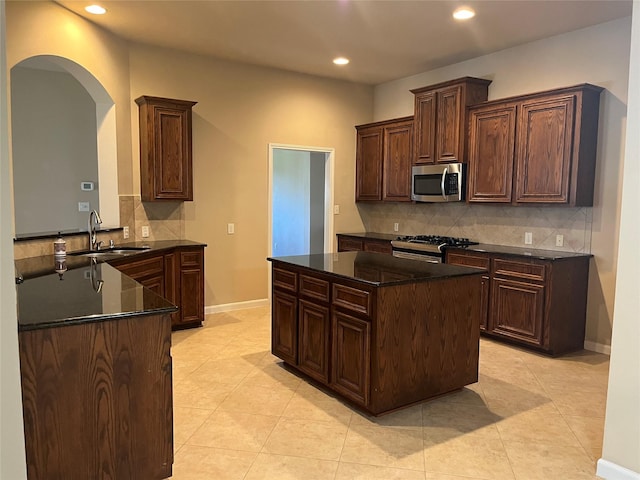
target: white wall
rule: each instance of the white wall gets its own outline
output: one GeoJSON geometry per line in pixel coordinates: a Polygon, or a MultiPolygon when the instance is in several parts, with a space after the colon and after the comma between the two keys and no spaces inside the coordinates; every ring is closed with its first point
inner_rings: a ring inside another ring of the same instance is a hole
{"type": "Polygon", "coordinates": [[[627,126],[628,132],[634,132],[626,137],[620,230],[612,346],[602,459],[598,463],[597,473],[604,478],[625,480],[640,479],[640,289],[638,285],[638,274],[640,270],[640,252],[637,247],[640,234],[638,215],[640,207],[640,137],[636,132],[640,131],[640,91],[637,87],[640,83],[640,2],[634,2],[630,63],[629,84],[635,87],[629,89],[627,126]]]}
{"type": "Polygon", "coordinates": [[[14,278],[12,227],[11,182],[9,151],[8,109],[7,100],[8,91],[5,44],[5,4],[3,0],[0,4],[0,479],[17,480],[26,478],[26,469],[22,415],[18,351],[15,284],[14,278]]]}
{"type": "MultiPolygon", "coordinates": [[[[523,45],[453,65],[377,86],[374,92],[374,117],[378,120],[409,115],[413,113],[413,96],[410,89],[464,76],[472,76],[491,79],[492,83],[489,87],[489,100],[582,83],[592,83],[606,88],[601,98],[594,206],[586,211],[591,228],[584,235],[590,235],[591,252],[595,257],[590,270],[586,339],[597,349],[607,352],[610,343],[613,312],[621,193],[622,163],[624,147],[628,81],[631,19],[629,17],[523,45]]],[[[501,211],[517,209],[520,214],[523,207],[505,207],[501,211]]],[[[559,222],[563,217],[559,214],[552,221],[559,222]]]]}
{"type": "Polygon", "coordinates": [[[12,138],[14,185],[15,223],[15,234],[28,234],[61,230],[87,230],[88,211],[79,212],[78,202],[88,202],[91,209],[99,210],[98,187],[96,104],[82,85],[71,74],[16,66],[11,71],[12,138]],[[92,181],[96,188],[92,191],[82,191],[79,184],[83,181],[92,181]]]}

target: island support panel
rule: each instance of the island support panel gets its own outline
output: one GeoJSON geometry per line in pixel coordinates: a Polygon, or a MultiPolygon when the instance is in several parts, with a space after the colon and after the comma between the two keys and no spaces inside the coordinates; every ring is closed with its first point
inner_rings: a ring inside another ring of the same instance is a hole
{"type": "Polygon", "coordinates": [[[19,332],[19,343],[28,480],[45,479],[161,479],[171,476],[173,459],[172,396],[170,344],[171,340],[171,322],[169,314],[119,319],[19,332]]]}

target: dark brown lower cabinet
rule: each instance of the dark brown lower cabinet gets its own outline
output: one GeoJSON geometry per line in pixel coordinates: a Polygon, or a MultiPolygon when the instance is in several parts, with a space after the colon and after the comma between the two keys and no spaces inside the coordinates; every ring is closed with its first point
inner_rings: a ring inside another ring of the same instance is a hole
{"type": "Polygon", "coordinates": [[[298,303],[299,312],[298,316],[299,320],[299,367],[304,373],[317,380],[326,383],[329,381],[329,351],[330,312],[329,307],[322,305],[315,304],[305,300],[299,300],[298,303]]]}
{"type": "Polygon", "coordinates": [[[289,365],[368,413],[379,415],[455,390],[478,380],[479,321],[481,289],[480,274],[412,283],[405,277],[402,284],[382,286],[287,263],[277,259],[272,259],[272,353],[289,365]]]}
{"type": "Polygon", "coordinates": [[[334,389],[346,397],[358,403],[366,405],[369,403],[370,367],[370,323],[340,312],[335,312],[332,320],[334,357],[332,383],[334,389]]]}
{"type": "Polygon", "coordinates": [[[170,347],[171,343],[171,325],[169,315],[152,315],[19,332],[19,342],[27,469],[28,480],[105,479],[161,479],[171,476],[173,459],[172,390],[170,347]]]}
{"type": "Polygon", "coordinates": [[[494,293],[492,299],[492,320],[491,333],[500,334],[512,339],[538,346],[542,345],[542,335],[544,316],[544,297],[545,289],[544,285],[523,282],[500,278],[494,278],[492,286],[494,293]]]}
{"type": "Polygon", "coordinates": [[[290,363],[297,363],[297,300],[295,296],[274,290],[272,297],[272,352],[277,356],[290,363]]]}
{"type": "Polygon", "coordinates": [[[111,261],[109,263],[122,272],[179,307],[178,311],[171,315],[172,327],[176,329],[201,326],[204,319],[204,246],[187,246],[185,247],[175,247],[167,250],[153,251],[111,261]]]}
{"type": "Polygon", "coordinates": [[[483,277],[483,298],[481,318],[486,319],[484,333],[495,338],[530,347],[554,355],[566,353],[584,348],[589,263],[590,255],[548,254],[548,259],[524,254],[503,254],[495,252],[481,252],[452,248],[446,251],[446,263],[476,267],[489,270],[489,275],[483,277]]]}
{"type": "Polygon", "coordinates": [[[391,240],[386,240],[382,239],[351,236],[344,234],[337,234],[337,240],[338,252],[347,251],[364,251],[387,254],[392,255],[392,249],[391,240]]]}

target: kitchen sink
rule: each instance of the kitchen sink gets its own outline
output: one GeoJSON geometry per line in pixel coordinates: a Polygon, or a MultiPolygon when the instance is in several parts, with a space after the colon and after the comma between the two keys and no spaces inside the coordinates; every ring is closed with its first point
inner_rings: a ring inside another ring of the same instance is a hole
{"type": "Polygon", "coordinates": [[[116,246],[112,248],[107,248],[99,250],[88,250],[72,252],[68,253],[68,255],[73,256],[83,256],[97,258],[113,256],[124,256],[133,254],[142,251],[147,250],[151,247],[145,246],[141,247],[123,246],[116,246]]]}

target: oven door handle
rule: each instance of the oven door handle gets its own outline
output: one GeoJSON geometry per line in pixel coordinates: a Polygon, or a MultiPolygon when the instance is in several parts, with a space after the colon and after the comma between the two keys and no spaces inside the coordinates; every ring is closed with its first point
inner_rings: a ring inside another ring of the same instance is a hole
{"type": "Polygon", "coordinates": [[[445,167],[441,178],[441,182],[440,187],[441,185],[441,190],[442,196],[445,201],[447,201],[447,196],[445,192],[445,184],[446,176],[448,172],[448,168],[446,167],[445,167]]]}

